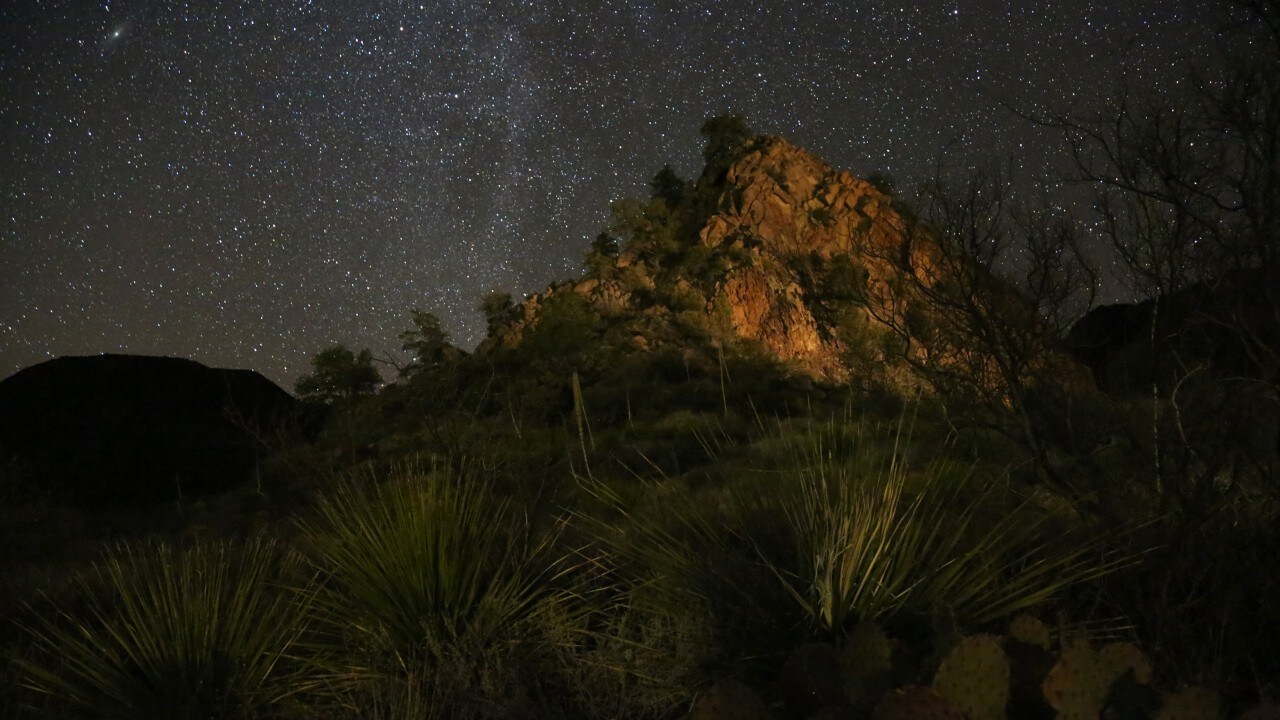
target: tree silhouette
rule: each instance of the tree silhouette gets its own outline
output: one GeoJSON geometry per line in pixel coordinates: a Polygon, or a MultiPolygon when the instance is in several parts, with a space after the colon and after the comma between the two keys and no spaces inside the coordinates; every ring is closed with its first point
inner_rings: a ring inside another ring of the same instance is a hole
{"type": "Polygon", "coordinates": [[[620,249],[618,239],[607,232],[602,232],[592,242],[590,248],[584,258],[584,265],[591,275],[601,278],[605,278],[611,275],[616,265],[620,249]]]}
{"type": "Polygon", "coordinates": [[[1195,514],[1210,506],[1209,498],[1250,486],[1239,478],[1254,476],[1272,495],[1280,491],[1274,480],[1274,449],[1250,456],[1241,452],[1239,439],[1259,427],[1276,424],[1280,397],[1280,250],[1276,232],[1280,220],[1280,4],[1272,0],[1233,0],[1223,3],[1224,17],[1239,17],[1216,64],[1189,68],[1176,91],[1153,96],[1123,87],[1105,108],[1091,115],[1064,113],[1038,119],[1063,131],[1071,148],[1076,180],[1094,189],[1100,229],[1114,251],[1123,276],[1139,299],[1147,301],[1137,322],[1143,347],[1131,347],[1130,385],[1145,384],[1150,406],[1148,438],[1151,477],[1158,494],[1177,511],[1195,514]]]}
{"type": "Polygon", "coordinates": [[[494,337],[503,328],[511,323],[514,319],[517,308],[513,301],[511,294],[495,290],[486,295],[480,303],[479,308],[484,315],[487,325],[487,333],[489,337],[494,337]]]}
{"type": "Polygon", "coordinates": [[[412,359],[408,365],[400,370],[400,376],[406,377],[426,369],[438,366],[453,356],[460,355],[460,351],[449,342],[449,334],[442,329],[439,319],[433,313],[417,310],[411,310],[411,317],[415,327],[400,334],[399,338],[402,342],[402,350],[412,353],[412,359]]]}
{"type": "Polygon", "coordinates": [[[312,372],[299,378],[295,385],[295,391],[301,399],[328,405],[349,401],[357,397],[372,394],[383,381],[374,365],[371,352],[366,348],[355,354],[342,343],[318,353],[312,360],[312,372]]]}
{"type": "Polygon", "coordinates": [[[711,117],[702,126],[700,132],[707,139],[702,153],[707,166],[705,172],[713,177],[724,171],[735,160],[737,155],[753,134],[741,116],[730,114],[711,117]]]}
{"type": "Polygon", "coordinates": [[[661,199],[671,208],[678,208],[686,201],[689,190],[688,183],[677,175],[668,164],[663,167],[651,181],[652,196],[661,199]]]}
{"type": "Polygon", "coordinates": [[[1080,251],[1080,237],[1069,220],[1053,209],[1014,201],[1008,178],[999,171],[977,170],[954,180],[939,166],[934,179],[920,189],[919,218],[913,212],[900,216],[902,246],[867,251],[870,256],[894,269],[894,278],[889,284],[867,286],[867,310],[896,337],[893,354],[951,405],[950,410],[976,425],[998,431],[1028,449],[1045,479],[1071,496],[1079,492],[1049,461],[1061,445],[1073,443],[1057,412],[1072,389],[1072,375],[1064,373],[1058,343],[1066,328],[1092,301],[1097,279],[1080,251]]]}

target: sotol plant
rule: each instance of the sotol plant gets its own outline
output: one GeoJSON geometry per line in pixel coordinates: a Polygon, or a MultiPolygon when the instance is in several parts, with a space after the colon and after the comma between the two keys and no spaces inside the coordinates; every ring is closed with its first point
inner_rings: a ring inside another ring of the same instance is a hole
{"type": "Polygon", "coordinates": [[[182,551],[160,543],[120,547],[106,555],[92,574],[79,580],[84,612],[46,614],[29,628],[36,652],[19,662],[28,688],[49,698],[54,713],[60,717],[129,718],[260,718],[296,687],[296,676],[285,657],[303,629],[305,593],[282,589],[280,582],[300,580],[298,559],[267,541],[253,540],[237,544],[203,544],[182,551]]]}
{"type": "Polygon", "coordinates": [[[797,567],[774,567],[818,630],[843,635],[862,619],[886,622],[945,614],[963,627],[981,626],[1045,602],[1068,585],[1100,576],[1123,563],[1124,559],[1105,555],[1099,538],[1066,544],[1049,526],[1047,515],[1028,503],[1006,504],[994,483],[976,481],[965,472],[937,464],[918,476],[909,476],[898,451],[878,470],[864,457],[840,458],[819,448],[808,452],[809,463],[798,473],[799,489],[786,509],[796,542],[797,567]],[[990,510],[1003,502],[995,519],[990,510]]]}
{"type": "MultiPolygon", "coordinates": [[[[414,707],[461,717],[471,697],[485,687],[529,679],[520,663],[533,653],[545,622],[563,622],[566,593],[557,589],[558,560],[550,554],[551,537],[530,527],[528,518],[513,511],[506,502],[495,498],[484,483],[441,473],[404,470],[386,482],[349,480],[319,502],[315,518],[302,522],[310,559],[321,576],[315,603],[318,631],[312,655],[323,692],[362,717],[380,707],[393,716],[414,707]]],[[[493,688],[508,693],[504,701],[512,701],[513,686],[493,688]]]]}

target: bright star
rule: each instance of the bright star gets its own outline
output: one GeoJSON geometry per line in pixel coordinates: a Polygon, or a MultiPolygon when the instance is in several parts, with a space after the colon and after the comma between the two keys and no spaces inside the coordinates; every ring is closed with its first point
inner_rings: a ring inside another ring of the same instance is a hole
{"type": "Polygon", "coordinates": [[[103,51],[111,48],[116,44],[121,41],[129,29],[129,22],[122,22],[111,28],[103,38],[101,43],[103,51]]]}

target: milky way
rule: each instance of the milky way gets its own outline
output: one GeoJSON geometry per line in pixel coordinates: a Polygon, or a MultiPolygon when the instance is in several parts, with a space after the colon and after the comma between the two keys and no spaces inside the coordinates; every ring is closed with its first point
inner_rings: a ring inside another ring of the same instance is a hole
{"type": "Polygon", "coordinates": [[[1127,2],[958,0],[951,2],[461,2],[18,2],[0,11],[0,377],[54,356],[119,352],[184,356],[215,366],[254,368],[289,387],[314,353],[336,343],[394,353],[414,307],[438,314],[459,345],[472,346],[484,333],[478,300],[493,288],[521,295],[578,273],[590,239],[608,224],[611,200],[644,194],[654,173],[667,163],[687,178],[699,172],[700,124],[711,115],[734,111],[758,131],[783,135],[844,170],[889,173],[904,187],[927,177],[943,148],[958,165],[1011,159],[1028,182],[1047,174],[1059,152],[1059,139],[1004,108],[1087,108],[1123,82],[1150,87],[1177,76],[1183,63],[1205,52],[1224,22],[1199,1],[1131,0],[1127,2]]]}

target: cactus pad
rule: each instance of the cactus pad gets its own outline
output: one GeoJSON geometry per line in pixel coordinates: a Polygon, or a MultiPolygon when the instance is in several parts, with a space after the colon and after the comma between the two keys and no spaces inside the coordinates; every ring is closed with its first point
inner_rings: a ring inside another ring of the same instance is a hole
{"type": "Polygon", "coordinates": [[[952,707],[962,712],[968,720],[1004,720],[1010,692],[1010,665],[997,637],[990,635],[976,635],[963,638],[948,654],[937,671],[933,684],[934,691],[952,707]]]}
{"type": "Polygon", "coordinates": [[[1046,650],[1050,648],[1051,641],[1050,632],[1047,626],[1038,619],[1030,615],[1024,614],[1013,619],[1010,624],[1008,632],[1009,637],[1019,642],[1046,650]]]}
{"type": "Polygon", "coordinates": [[[908,686],[888,693],[880,700],[871,716],[873,720],[964,720],[962,714],[951,707],[930,688],[918,686],[908,686]]]}
{"type": "Polygon", "coordinates": [[[1152,669],[1148,660],[1141,650],[1131,643],[1113,643],[1101,649],[1098,655],[1100,669],[1106,675],[1110,677],[1110,682],[1117,680],[1131,669],[1138,683],[1145,685],[1151,682],[1152,669]]]}
{"type": "Polygon", "coordinates": [[[1058,712],[1058,720],[1097,720],[1104,709],[1109,691],[1117,681],[1131,671],[1136,682],[1144,685],[1150,681],[1151,669],[1148,661],[1138,648],[1128,643],[1114,643],[1097,652],[1082,640],[1063,646],[1060,659],[1045,679],[1042,685],[1046,701],[1058,712]]]}
{"type": "Polygon", "coordinates": [[[1202,687],[1189,687],[1166,697],[1160,710],[1156,716],[1156,720],[1216,720],[1219,716],[1219,699],[1216,692],[1202,687]]]}

